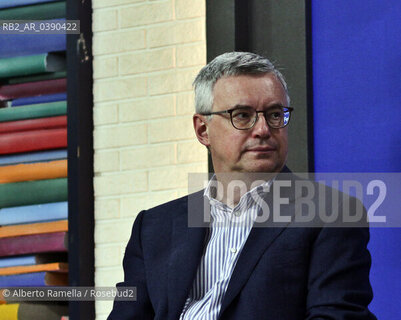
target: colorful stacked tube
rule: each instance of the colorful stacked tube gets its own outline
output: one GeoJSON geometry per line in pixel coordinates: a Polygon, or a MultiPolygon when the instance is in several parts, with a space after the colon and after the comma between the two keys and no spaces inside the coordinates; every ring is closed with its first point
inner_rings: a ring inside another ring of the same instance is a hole
{"type": "MultiPolygon", "coordinates": [[[[68,305],[50,302],[31,303],[27,301],[8,302],[3,293],[4,289],[13,287],[68,286],[68,265],[67,242],[68,223],[67,152],[66,53],[66,34],[10,34],[2,33],[0,37],[1,44],[0,49],[0,319],[60,319],[68,314],[68,305]]],[[[65,1],[45,0],[5,0],[0,2],[0,20],[46,20],[65,19],[65,1]]]]}

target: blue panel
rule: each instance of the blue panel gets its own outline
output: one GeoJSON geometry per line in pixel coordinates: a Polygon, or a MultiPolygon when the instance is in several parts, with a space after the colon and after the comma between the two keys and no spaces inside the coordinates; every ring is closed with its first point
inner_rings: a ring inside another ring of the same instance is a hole
{"type": "Polygon", "coordinates": [[[318,1],[314,0],[312,8],[313,42],[314,111],[315,149],[315,171],[379,172],[400,171],[401,167],[401,41],[401,2],[397,0],[379,0],[370,1],[358,0],[318,1]]]}
{"type": "Polygon", "coordinates": [[[371,229],[371,237],[369,247],[372,257],[372,266],[370,275],[374,293],[374,298],[371,305],[371,309],[379,319],[392,320],[399,320],[401,312],[400,310],[401,292],[401,252],[400,248],[401,238],[400,234],[401,230],[398,228],[389,229],[389,228],[371,229]]]}
{"type": "MultiPolygon", "coordinates": [[[[401,0],[345,0],[327,1],[313,0],[312,5],[313,85],[314,97],[315,167],[317,172],[401,172],[401,6],[401,0]]],[[[370,308],[380,319],[398,320],[400,315],[399,306],[401,299],[401,229],[371,229],[371,241],[369,245],[373,260],[371,278],[375,296],[370,308]]]]}

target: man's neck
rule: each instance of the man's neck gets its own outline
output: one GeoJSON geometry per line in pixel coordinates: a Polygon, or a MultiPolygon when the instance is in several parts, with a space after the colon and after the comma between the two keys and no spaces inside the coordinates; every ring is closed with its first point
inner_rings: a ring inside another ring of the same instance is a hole
{"type": "Polygon", "coordinates": [[[217,184],[217,193],[216,198],[228,206],[233,208],[238,204],[242,196],[254,188],[263,184],[273,179],[278,173],[260,173],[238,172],[234,172],[232,173],[215,173],[215,176],[217,184]]]}

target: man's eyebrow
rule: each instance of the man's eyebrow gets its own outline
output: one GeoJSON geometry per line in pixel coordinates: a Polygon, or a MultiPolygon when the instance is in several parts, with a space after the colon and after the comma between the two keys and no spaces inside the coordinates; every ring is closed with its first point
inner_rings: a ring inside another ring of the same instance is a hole
{"type": "Polygon", "coordinates": [[[234,105],[231,109],[244,108],[254,108],[252,106],[246,105],[236,104],[238,105],[234,105]]]}
{"type": "Polygon", "coordinates": [[[276,104],[273,104],[268,107],[267,108],[267,109],[280,108],[285,108],[286,106],[282,104],[278,103],[274,103],[276,104]]]}
{"type": "MultiPolygon", "coordinates": [[[[275,103],[263,109],[269,110],[267,109],[282,108],[286,108],[286,106],[282,104],[278,103],[275,103]]],[[[245,108],[255,108],[253,107],[248,105],[244,105],[239,104],[235,105],[230,109],[245,108]]]]}

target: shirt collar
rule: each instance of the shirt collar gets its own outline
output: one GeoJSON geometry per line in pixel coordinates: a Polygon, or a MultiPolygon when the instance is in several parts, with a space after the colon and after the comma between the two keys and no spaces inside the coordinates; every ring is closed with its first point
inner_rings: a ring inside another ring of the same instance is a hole
{"type": "MultiPolygon", "coordinates": [[[[257,199],[262,196],[269,191],[270,187],[273,182],[275,178],[269,180],[264,183],[257,186],[253,188],[241,196],[240,200],[235,208],[246,205],[249,206],[256,203],[255,198],[257,199]]],[[[215,173],[210,180],[205,190],[203,195],[208,198],[211,205],[220,207],[225,208],[229,208],[228,206],[215,198],[216,196],[215,192],[217,191],[216,185],[217,179],[215,173]]]]}

